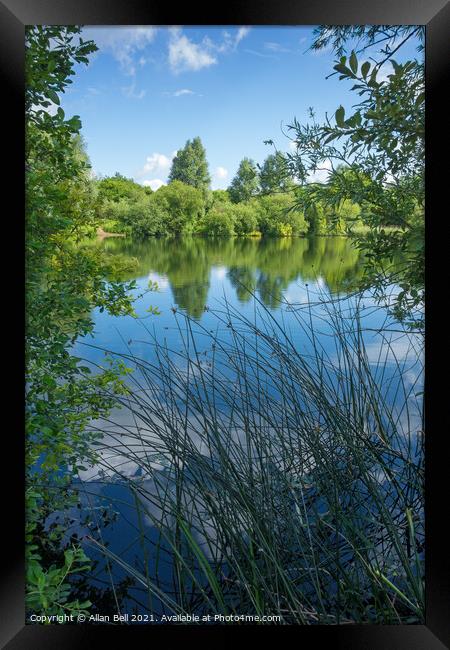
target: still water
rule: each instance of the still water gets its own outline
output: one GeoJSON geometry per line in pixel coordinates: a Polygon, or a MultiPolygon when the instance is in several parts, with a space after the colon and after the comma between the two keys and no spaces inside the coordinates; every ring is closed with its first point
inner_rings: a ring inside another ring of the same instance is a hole
{"type": "MultiPolygon", "coordinates": [[[[176,240],[153,239],[145,242],[134,242],[128,239],[111,238],[94,243],[114,255],[123,255],[135,264],[125,279],[136,281],[134,305],[137,317],[114,317],[98,310],[93,312],[94,332],[76,344],[73,353],[95,367],[103,365],[106,353],[131,355],[150,363],[156,363],[157,353],[154,342],[164,346],[173,355],[186,351],[186,332],[188,327],[198,353],[205,355],[205,364],[209,364],[214,336],[226,341],[232,336],[233,313],[256,323],[263,312],[273,323],[282,325],[296,349],[310,354],[313,343],[298,326],[298,314],[308,305],[336,297],[342,300],[342,315],[350,304],[362,278],[363,260],[349,239],[341,237],[316,237],[255,240],[217,240],[196,238],[176,240]],[[158,310],[158,315],[149,313],[149,307],[158,310]]],[[[126,430],[135,425],[129,412],[115,410],[109,419],[95,424],[109,442],[99,464],[81,473],[81,492],[84,509],[97,517],[91,530],[112,553],[108,565],[100,553],[98,566],[90,578],[90,588],[109,590],[112,575],[116,587],[129,573],[116,558],[163,582],[170,583],[171,569],[169,554],[165,563],[154,550],[160,546],[164,555],[164,546],[151,520],[140,518],[136,508],[136,495],[130,487],[133,481],[146,482],[141,466],[120,449],[127,444],[126,430]],[[144,526],[146,543],[141,543],[144,526]]],[[[366,352],[369,363],[382,367],[381,379],[387,382],[402,363],[402,372],[412,392],[421,390],[421,341],[400,333],[385,309],[376,303],[369,290],[362,297],[362,317],[366,352]]],[[[325,353],[332,356],[335,343],[323,312],[313,309],[307,312],[311,325],[325,353]]],[[[128,588],[125,598],[127,611],[148,612],[149,608],[144,589],[135,584],[128,588]]],[[[389,389],[393,402],[397,399],[395,382],[389,389]]],[[[161,603],[152,602],[153,611],[165,611],[161,603]]],[[[416,428],[409,410],[407,428],[416,428]]],[[[155,461],[152,466],[163,475],[165,469],[155,461]]],[[[147,487],[151,494],[151,480],[147,487]]],[[[399,404],[400,418],[403,406],[399,404]]]]}
{"type": "MultiPolygon", "coordinates": [[[[162,239],[151,239],[144,242],[134,242],[128,239],[110,238],[96,243],[112,254],[119,254],[135,262],[135,268],[125,276],[126,280],[135,280],[137,285],[135,308],[138,318],[126,317],[112,317],[97,310],[93,313],[95,345],[119,352],[125,350],[124,341],[132,340],[134,354],[147,353],[139,342],[144,332],[143,323],[169,342],[174,343],[177,338],[173,308],[187,315],[205,327],[215,324],[215,318],[208,312],[223,304],[224,298],[242,313],[251,314],[256,303],[249,290],[276,316],[285,303],[305,303],[319,291],[322,295],[343,294],[356,290],[362,275],[362,260],[360,254],[352,245],[349,239],[341,237],[317,237],[312,238],[254,239],[219,239],[187,238],[178,240],[162,239]],[[151,305],[161,312],[158,316],[149,316],[148,310],[151,305]],[[149,283],[157,283],[157,291],[149,291],[149,283]]],[[[89,351],[89,359],[101,360],[103,352],[89,351]]],[[[377,322],[381,323],[384,318],[381,314],[377,322]]],[[[78,347],[75,354],[82,353],[78,347]]]]}

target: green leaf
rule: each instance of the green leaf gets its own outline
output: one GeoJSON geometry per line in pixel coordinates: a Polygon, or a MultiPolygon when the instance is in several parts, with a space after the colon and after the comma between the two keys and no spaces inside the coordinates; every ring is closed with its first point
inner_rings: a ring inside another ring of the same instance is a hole
{"type": "Polygon", "coordinates": [[[47,93],[48,97],[53,103],[58,105],[60,104],[60,100],[58,95],[54,90],[50,89],[48,89],[47,93]]]}
{"type": "Polygon", "coordinates": [[[352,51],[351,54],[349,61],[350,67],[353,73],[356,74],[358,69],[358,63],[356,55],[354,51],[352,51]]]}
{"type": "Polygon", "coordinates": [[[336,122],[339,127],[344,128],[344,122],[345,110],[343,106],[341,105],[336,111],[335,116],[336,122]]]}
{"type": "Polygon", "coordinates": [[[371,66],[370,62],[367,61],[363,63],[361,67],[361,73],[364,79],[366,78],[371,66]]]}
{"type": "Polygon", "coordinates": [[[352,76],[352,73],[350,69],[344,65],[340,64],[338,64],[334,66],[334,70],[341,73],[344,77],[348,76],[352,76]]]}

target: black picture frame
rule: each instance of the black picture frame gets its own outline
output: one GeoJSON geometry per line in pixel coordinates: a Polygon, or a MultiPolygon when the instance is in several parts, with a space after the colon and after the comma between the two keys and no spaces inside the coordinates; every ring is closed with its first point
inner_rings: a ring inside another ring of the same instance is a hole
{"type": "Polygon", "coordinates": [[[0,597],[0,646],[12,650],[93,647],[107,642],[104,635],[113,632],[118,643],[125,637],[168,642],[172,645],[195,633],[197,638],[230,640],[236,634],[251,631],[254,644],[273,635],[273,640],[283,641],[286,633],[295,634],[295,642],[305,648],[321,642],[325,647],[354,648],[361,650],[438,650],[450,646],[450,559],[445,528],[448,510],[447,480],[447,436],[450,431],[445,381],[439,374],[439,367],[448,368],[444,358],[447,345],[438,326],[446,327],[437,304],[442,298],[437,279],[445,275],[444,262],[448,239],[445,235],[444,192],[448,184],[448,167],[438,162],[438,152],[444,153],[448,108],[444,100],[445,76],[449,59],[450,5],[443,0],[373,0],[363,5],[358,0],[324,1],[319,2],[284,0],[230,0],[217,11],[188,3],[173,11],[166,3],[145,0],[4,0],[0,1],[0,70],[2,75],[3,105],[6,115],[3,121],[3,134],[13,134],[12,146],[4,149],[7,164],[3,191],[14,199],[8,211],[3,211],[8,250],[13,254],[15,284],[8,292],[9,283],[5,282],[7,307],[15,302],[16,323],[4,340],[4,347],[12,353],[5,372],[8,378],[4,410],[13,414],[13,425],[4,428],[4,478],[2,519],[7,525],[3,528],[0,597]],[[426,24],[426,177],[427,199],[426,239],[427,329],[426,354],[426,625],[375,626],[371,625],[337,626],[253,627],[244,629],[236,626],[126,626],[26,625],[24,607],[24,495],[23,390],[24,363],[23,358],[23,272],[24,126],[23,106],[24,84],[24,28],[25,24],[236,25],[388,24],[426,24]],[[5,464],[12,470],[6,476],[5,464]]]}

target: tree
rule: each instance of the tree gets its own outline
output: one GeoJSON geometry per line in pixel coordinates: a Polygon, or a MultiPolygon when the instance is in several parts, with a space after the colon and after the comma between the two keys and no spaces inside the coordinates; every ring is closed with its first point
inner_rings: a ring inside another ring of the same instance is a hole
{"type": "Polygon", "coordinates": [[[264,235],[273,236],[305,235],[308,230],[308,222],[305,218],[303,212],[296,207],[294,198],[291,193],[282,193],[258,197],[255,201],[258,212],[258,228],[264,235]]]}
{"type": "Polygon", "coordinates": [[[204,196],[202,191],[198,188],[189,185],[177,180],[173,180],[169,185],[160,187],[157,191],[152,194],[150,198],[152,203],[154,203],[164,210],[166,214],[165,224],[167,233],[175,235],[192,232],[195,223],[202,215],[204,211],[204,196]]]}
{"type": "Polygon", "coordinates": [[[234,216],[232,210],[232,205],[228,202],[224,203],[219,204],[207,212],[199,222],[197,226],[197,231],[202,234],[214,237],[232,237],[235,233],[234,227],[235,225],[234,216]]]}
{"type": "MultiPolygon", "coordinates": [[[[419,50],[423,49],[423,26],[349,26],[339,27],[322,26],[316,30],[313,49],[319,49],[331,43],[340,57],[333,66],[340,79],[351,82],[359,97],[348,116],[342,106],[337,107],[333,122],[329,118],[322,124],[316,123],[314,113],[310,112],[312,123],[302,125],[295,118],[289,129],[297,151],[287,155],[290,172],[307,185],[309,175],[325,164],[331,165],[333,175],[337,165],[343,165],[352,171],[347,174],[340,173],[331,185],[313,184],[302,197],[310,204],[319,202],[333,204],[347,199],[361,207],[361,219],[369,230],[369,234],[356,240],[359,248],[366,253],[366,282],[373,282],[383,297],[387,286],[395,282],[401,287],[393,313],[401,319],[409,318],[410,326],[421,326],[421,319],[414,312],[421,309],[424,298],[424,61],[416,59],[398,63],[393,57],[411,37],[419,39],[419,50]],[[342,54],[352,44],[360,54],[371,47],[372,60],[359,60],[354,48],[348,57],[342,54]],[[382,41],[383,45],[376,60],[373,56],[373,48],[382,41]],[[405,262],[401,267],[393,263],[400,252],[405,262]],[[395,231],[385,231],[385,225],[395,226],[395,231]]],[[[300,200],[302,207],[307,208],[304,200],[300,200]]]]}
{"type": "Polygon", "coordinates": [[[94,460],[95,456],[86,428],[91,419],[106,416],[115,401],[113,396],[125,390],[117,366],[92,374],[70,351],[78,336],[88,333],[92,328],[91,311],[96,306],[113,314],[132,313],[131,299],[127,290],[132,287],[113,278],[121,271],[116,264],[98,252],[74,245],[79,237],[96,224],[89,161],[79,134],[81,123],[77,115],[66,120],[59,96],[71,81],[75,64],[87,63],[89,54],[97,49],[93,41],[82,41],[79,27],[43,26],[26,26],[25,90],[26,122],[26,348],[27,391],[26,418],[26,475],[27,609],[49,614],[82,611],[91,604],[72,600],[67,576],[90,566],[81,547],[68,542],[61,526],[50,535],[45,526],[48,513],[63,511],[76,502],[73,479],[84,459],[94,460]],[[59,565],[45,560],[53,555],[60,558],[59,565]]]}
{"type": "Polygon", "coordinates": [[[244,158],[240,163],[238,170],[229,187],[228,192],[233,203],[237,203],[243,201],[247,201],[258,193],[259,183],[258,171],[254,161],[248,158],[244,158]]]}
{"type": "Polygon", "coordinates": [[[208,169],[208,164],[206,158],[206,152],[199,137],[187,141],[184,148],[178,151],[173,161],[169,177],[169,182],[178,181],[194,187],[203,191],[208,189],[211,181],[208,169]]]}
{"type": "Polygon", "coordinates": [[[260,169],[260,181],[261,191],[263,194],[267,194],[275,192],[282,192],[287,191],[292,188],[293,184],[286,158],[281,152],[277,151],[276,153],[268,156],[260,169]]]}
{"type": "Polygon", "coordinates": [[[98,195],[98,200],[100,205],[105,200],[117,202],[123,199],[132,202],[140,201],[143,197],[148,195],[147,188],[134,182],[132,179],[128,179],[117,173],[112,177],[107,177],[97,181],[98,195]]]}

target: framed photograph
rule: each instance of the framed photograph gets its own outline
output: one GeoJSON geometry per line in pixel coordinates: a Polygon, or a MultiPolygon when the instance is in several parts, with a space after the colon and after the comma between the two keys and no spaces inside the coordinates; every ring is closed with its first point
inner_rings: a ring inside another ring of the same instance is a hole
{"type": "Polygon", "coordinates": [[[443,360],[441,323],[436,279],[446,252],[426,254],[430,242],[446,245],[440,200],[446,167],[436,161],[447,128],[443,80],[449,57],[449,8],[444,1],[302,6],[289,3],[232,3],[216,14],[190,8],[171,13],[159,4],[2,1],[0,47],[7,113],[5,125],[15,141],[8,153],[14,209],[4,213],[15,231],[7,235],[17,267],[24,265],[25,328],[13,327],[10,351],[24,350],[23,364],[5,362],[23,419],[8,437],[4,516],[6,545],[1,593],[1,648],[96,647],[106,634],[148,635],[159,640],[241,635],[297,635],[303,645],[320,642],[344,648],[438,649],[450,647],[448,552],[445,531],[446,422],[444,384],[429,360],[443,360]]]}

